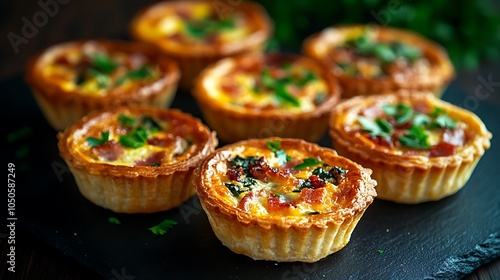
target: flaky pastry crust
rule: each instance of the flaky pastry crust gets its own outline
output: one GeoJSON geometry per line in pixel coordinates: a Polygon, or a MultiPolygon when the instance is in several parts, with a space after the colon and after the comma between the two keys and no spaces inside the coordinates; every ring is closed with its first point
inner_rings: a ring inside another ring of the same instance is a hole
{"type": "Polygon", "coordinates": [[[89,40],[87,41],[77,41],[64,43],[49,47],[30,59],[26,67],[26,81],[32,89],[34,96],[49,124],[56,130],[62,130],[78,120],[93,110],[116,107],[126,105],[139,105],[163,108],[169,106],[175,94],[180,76],[178,66],[173,60],[166,57],[153,47],[144,44],[114,40],[89,40]],[[137,54],[144,55],[152,65],[158,66],[160,73],[158,78],[149,82],[137,82],[131,87],[125,89],[118,87],[107,91],[105,95],[84,94],[78,87],[69,91],[60,81],[44,74],[46,67],[52,63],[54,59],[75,53],[79,54],[83,52],[83,48],[95,47],[110,52],[122,52],[132,55],[137,54]]]}
{"type": "Polygon", "coordinates": [[[334,105],[339,101],[341,90],[335,78],[321,65],[315,61],[303,56],[275,53],[250,54],[224,59],[206,68],[198,77],[193,91],[193,95],[198,103],[206,121],[211,128],[217,131],[219,139],[227,143],[253,138],[277,137],[290,138],[299,138],[312,142],[318,141],[324,134],[328,126],[329,115],[334,105]],[[299,112],[280,108],[276,109],[258,109],[230,106],[213,97],[214,88],[211,84],[217,83],[219,79],[241,67],[262,69],[269,61],[275,60],[290,61],[290,63],[297,63],[316,74],[326,85],[326,98],[312,110],[299,112]]]}
{"type": "Polygon", "coordinates": [[[364,77],[352,76],[342,73],[336,75],[343,90],[342,94],[342,98],[348,98],[359,95],[365,95],[380,94],[401,89],[411,89],[425,91],[429,91],[440,97],[449,83],[455,77],[455,72],[452,64],[445,50],[439,45],[411,31],[389,27],[384,27],[373,25],[348,25],[331,27],[311,36],[304,41],[303,48],[303,53],[321,62],[331,69],[335,73],[333,69],[336,65],[331,57],[335,47],[342,46],[353,32],[361,33],[365,31],[374,32],[376,39],[384,41],[395,41],[404,43],[417,48],[421,49],[424,58],[428,60],[429,64],[427,73],[402,73],[400,72],[383,77],[364,77]]]}
{"type": "Polygon", "coordinates": [[[275,137],[264,139],[253,139],[242,141],[220,148],[210,155],[198,169],[195,181],[198,195],[212,227],[216,235],[222,242],[226,246],[237,253],[246,255],[254,259],[272,260],[286,262],[296,261],[313,262],[325,257],[343,248],[349,242],[351,234],[359,220],[376,195],[375,189],[376,181],[370,178],[371,171],[346,158],[338,156],[334,150],[318,146],[300,139],[284,139],[275,137]],[[222,183],[221,179],[225,170],[220,166],[225,166],[228,159],[236,153],[250,147],[266,150],[266,141],[279,141],[285,151],[299,151],[306,156],[319,157],[326,163],[339,166],[348,170],[346,180],[338,185],[338,193],[326,193],[334,198],[335,203],[326,212],[313,215],[292,216],[269,213],[263,215],[245,211],[231,203],[228,198],[230,194],[222,183]]]}
{"type": "Polygon", "coordinates": [[[121,107],[93,112],[58,134],[58,146],[61,156],[65,161],[74,176],[78,187],[83,196],[95,204],[115,212],[128,213],[147,213],[163,211],[179,206],[196,192],[192,183],[193,171],[217,146],[217,140],[215,134],[194,117],[175,109],[170,110],[147,107],[133,106],[135,107],[121,107]],[[111,130],[117,128],[116,118],[123,113],[134,116],[140,114],[154,117],[170,122],[170,130],[176,127],[187,135],[192,142],[191,147],[178,162],[164,162],[157,166],[127,166],[93,160],[80,151],[82,141],[90,135],[94,135],[103,130],[111,130]]]}
{"type": "Polygon", "coordinates": [[[163,52],[176,59],[180,67],[182,74],[180,86],[185,89],[190,89],[196,76],[208,65],[213,63],[225,57],[238,55],[246,53],[259,52],[263,50],[274,29],[273,24],[266,11],[260,4],[249,1],[244,1],[228,8],[224,2],[222,8],[216,3],[201,1],[163,1],[165,2],[156,3],[139,11],[130,24],[130,32],[132,37],[136,40],[146,42],[158,46],[163,52]],[[218,42],[199,44],[177,42],[164,36],[153,37],[148,34],[147,25],[152,24],[159,21],[160,15],[164,10],[173,11],[194,5],[198,5],[201,3],[205,3],[216,13],[217,17],[221,20],[236,12],[240,12],[244,14],[246,19],[246,23],[252,31],[248,35],[241,39],[228,42],[218,42]]]}
{"type": "Polygon", "coordinates": [[[429,201],[436,201],[453,194],[460,190],[468,180],[481,157],[490,146],[491,133],[487,130],[484,124],[476,115],[471,112],[434,97],[433,93],[400,91],[398,93],[373,96],[358,96],[342,102],[335,107],[331,117],[329,133],[333,141],[334,148],[342,155],[364,166],[373,170],[373,177],[378,183],[377,188],[378,198],[399,203],[413,204],[429,201]],[[374,105],[395,104],[399,102],[412,104],[421,103],[440,108],[444,110],[450,118],[465,123],[466,127],[465,133],[471,137],[462,147],[458,147],[453,155],[446,156],[430,157],[416,154],[398,153],[393,149],[375,143],[361,134],[349,132],[350,128],[363,109],[374,105]]]}

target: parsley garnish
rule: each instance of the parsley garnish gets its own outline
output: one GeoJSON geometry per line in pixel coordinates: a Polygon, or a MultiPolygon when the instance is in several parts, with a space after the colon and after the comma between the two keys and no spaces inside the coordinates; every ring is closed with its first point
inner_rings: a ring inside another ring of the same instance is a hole
{"type": "Polygon", "coordinates": [[[125,126],[132,127],[135,125],[135,119],[131,117],[124,114],[120,114],[118,117],[118,121],[123,125],[125,126]]]}
{"type": "Polygon", "coordinates": [[[384,113],[388,115],[393,117],[396,121],[396,123],[400,125],[405,123],[409,121],[412,117],[414,113],[410,106],[404,104],[400,104],[394,105],[386,104],[382,106],[384,113]]]}
{"type": "Polygon", "coordinates": [[[394,62],[397,58],[401,57],[406,59],[412,62],[416,60],[422,56],[422,53],[420,49],[404,44],[400,42],[382,43],[377,42],[365,33],[361,36],[355,39],[351,40],[345,42],[345,45],[355,47],[357,52],[362,55],[369,56],[373,56],[380,60],[383,63],[388,64],[394,62]]]}
{"type": "Polygon", "coordinates": [[[120,78],[118,79],[116,83],[118,86],[122,84],[127,80],[129,79],[134,80],[140,80],[152,77],[154,74],[154,70],[147,66],[143,66],[139,68],[128,72],[120,78]]]}
{"type": "Polygon", "coordinates": [[[428,136],[423,127],[417,126],[412,126],[404,136],[398,139],[399,142],[405,146],[418,149],[428,149],[431,147],[429,143],[428,136]]]}
{"type": "Polygon", "coordinates": [[[202,39],[207,37],[219,31],[233,28],[235,25],[234,18],[227,17],[222,20],[218,20],[210,18],[206,18],[201,20],[195,21],[185,21],[186,30],[188,34],[195,38],[202,39]]]}
{"type": "Polygon", "coordinates": [[[96,69],[105,74],[109,74],[115,70],[118,66],[118,63],[117,63],[110,58],[110,57],[103,53],[96,53],[91,56],[91,59],[92,67],[96,69]]]}
{"type": "Polygon", "coordinates": [[[88,144],[92,147],[95,147],[101,145],[105,143],[109,140],[109,131],[104,131],[106,132],[101,132],[101,138],[88,137],[86,140],[88,144]]]}
{"type": "Polygon", "coordinates": [[[291,156],[287,155],[285,151],[281,149],[281,146],[279,141],[275,141],[271,142],[270,141],[266,141],[266,144],[269,149],[274,152],[274,153],[278,160],[278,164],[281,165],[285,164],[286,162],[291,160],[292,158],[291,156]]]}
{"type": "Polygon", "coordinates": [[[133,130],[129,134],[120,136],[119,141],[123,146],[133,148],[135,149],[141,147],[145,145],[149,136],[147,131],[143,128],[142,127],[138,127],[133,130]]]}
{"type": "Polygon", "coordinates": [[[435,119],[431,124],[431,128],[435,128],[436,127],[454,129],[456,128],[456,125],[454,121],[450,118],[449,117],[443,109],[436,107],[435,107],[433,113],[432,111],[431,116],[435,117],[435,119]]]}
{"type": "Polygon", "coordinates": [[[108,85],[110,81],[109,77],[105,74],[104,74],[97,70],[92,68],[91,67],[88,71],[89,75],[93,77],[96,81],[99,88],[106,88],[108,85]]]}
{"type": "Polygon", "coordinates": [[[384,250],[380,249],[379,248],[378,252],[380,255],[384,253],[384,250]]]}
{"type": "Polygon", "coordinates": [[[283,103],[288,103],[293,106],[295,107],[299,107],[300,105],[300,101],[289,93],[288,92],[286,88],[286,85],[282,83],[278,84],[275,90],[275,92],[277,99],[281,101],[283,103]]]}
{"type": "Polygon", "coordinates": [[[236,184],[230,183],[224,183],[224,184],[230,191],[234,197],[239,197],[240,194],[250,190],[243,190],[242,187],[236,184]]]}
{"type": "Polygon", "coordinates": [[[110,217],[108,218],[108,222],[109,222],[113,224],[121,224],[121,223],[118,218],[114,217],[110,217]]]}
{"type": "Polygon", "coordinates": [[[362,126],[363,130],[369,132],[371,136],[376,137],[380,136],[381,137],[386,140],[389,140],[393,131],[393,128],[391,124],[386,120],[378,118],[374,121],[368,118],[360,116],[358,116],[357,120],[362,126]]]}
{"type": "Polygon", "coordinates": [[[166,233],[177,224],[177,222],[173,220],[169,219],[165,219],[157,225],[156,225],[152,227],[148,228],[153,234],[158,235],[162,235],[166,233]]]}
{"type": "Polygon", "coordinates": [[[315,158],[306,158],[304,159],[303,159],[302,163],[299,164],[294,167],[294,170],[297,170],[309,167],[316,165],[321,164],[324,162],[319,160],[315,158]]]}

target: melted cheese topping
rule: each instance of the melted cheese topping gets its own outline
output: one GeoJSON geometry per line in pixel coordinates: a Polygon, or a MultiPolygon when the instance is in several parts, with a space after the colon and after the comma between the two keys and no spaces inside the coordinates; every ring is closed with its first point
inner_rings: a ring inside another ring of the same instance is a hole
{"type": "Polygon", "coordinates": [[[230,12],[224,11],[223,16],[219,15],[214,9],[211,3],[184,3],[176,8],[168,5],[155,7],[148,12],[144,19],[138,22],[138,30],[144,36],[146,40],[153,41],[164,38],[169,38],[171,42],[179,41],[187,43],[202,44],[210,44],[215,41],[221,43],[237,41],[245,37],[252,32],[243,13],[239,12],[230,12]]]}
{"type": "Polygon", "coordinates": [[[225,192],[224,198],[228,204],[257,216],[277,215],[290,216],[299,216],[312,215],[329,212],[338,208],[337,200],[340,191],[338,184],[344,180],[347,170],[335,180],[323,180],[323,185],[317,188],[305,185],[314,177],[313,171],[318,168],[323,168],[327,170],[332,167],[321,163],[297,170],[292,168],[308,156],[302,152],[293,150],[287,151],[287,155],[292,158],[293,164],[288,163],[280,165],[279,159],[273,151],[247,147],[241,147],[234,150],[228,162],[224,161],[217,164],[216,168],[219,174],[222,185],[222,192],[225,192]],[[261,158],[266,165],[273,170],[268,172],[279,174],[261,177],[252,171],[245,175],[240,174],[239,179],[235,180],[231,173],[236,169],[231,166],[231,161],[237,157],[244,158],[261,158]],[[232,192],[230,188],[231,184],[246,190],[238,194],[232,192]],[[243,188],[245,179],[253,182],[250,190],[243,188]]]}
{"type": "MultiPolygon", "coordinates": [[[[90,134],[83,131],[78,132],[79,137],[75,137],[74,149],[83,157],[90,162],[114,165],[129,166],[143,165],[150,166],[157,166],[163,164],[173,164],[184,160],[190,156],[190,148],[193,147],[187,137],[181,137],[170,131],[173,124],[165,121],[155,119],[155,121],[160,127],[160,129],[155,129],[147,130],[147,140],[139,147],[129,147],[121,143],[120,138],[125,136],[130,136],[134,128],[125,126],[118,121],[114,121],[112,125],[104,125],[98,129],[94,128],[90,134]],[[88,138],[102,139],[102,132],[109,133],[109,137],[106,142],[100,145],[92,145],[88,138]]],[[[135,116],[136,122],[142,116],[135,116]]]]}
{"type": "Polygon", "coordinates": [[[284,77],[278,79],[303,79],[307,73],[311,73],[316,77],[306,82],[304,85],[298,85],[293,82],[285,83],[285,90],[288,95],[297,102],[286,100],[277,93],[277,88],[262,86],[265,73],[264,71],[274,72],[272,70],[285,71],[277,66],[266,66],[256,71],[248,71],[240,68],[232,61],[224,61],[214,68],[210,74],[210,79],[204,79],[203,82],[209,97],[215,100],[220,104],[228,108],[238,109],[243,108],[259,110],[284,110],[288,112],[299,113],[313,111],[326,96],[328,91],[328,87],[325,81],[320,77],[318,73],[314,73],[309,70],[300,63],[295,63],[291,65],[284,77]]]}
{"type": "Polygon", "coordinates": [[[83,94],[103,96],[107,95],[111,89],[119,88],[126,90],[139,85],[145,82],[150,82],[157,79],[160,74],[160,70],[150,65],[149,64],[146,57],[138,53],[134,54],[116,51],[110,53],[103,49],[93,44],[86,44],[79,48],[69,48],[63,51],[58,54],[45,57],[42,65],[43,69],[42,73],[45,79],[55,81],[67,92],[73,92],[77,91],[83,94]],[[97,56],[103,57],[116,66],[109,73],[105,73],[101,70],[95,67],[93,62],[97,56]]]}

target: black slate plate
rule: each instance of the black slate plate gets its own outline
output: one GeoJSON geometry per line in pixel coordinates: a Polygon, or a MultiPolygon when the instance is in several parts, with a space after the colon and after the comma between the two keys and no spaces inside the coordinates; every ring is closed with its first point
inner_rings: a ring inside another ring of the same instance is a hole
{"type": "MultiPolygon", "coordinates": [[[[55,247],[108,279],[170,279],[376,279],[421,279],[437,271],[446,258],[464,254],[473,249],[475,245],[482,242],[493,232],[500,232],[500,206],[498,160],[500,156],[500,142],[498,137],[493,137],[492,146],[481,160],[467,185],[456,194],[440,201],[415,205],[403,205],[377,200],[370,206],[356,228],[348,245],[340,251],[316,263],[280,263],[265,261],[255,261],[247,257],[235,254],[221,244],[213,233],[196,197],[191,199],[179,208],[161,213],[129,215],[117,214],[93,205],[79,194],[73,178],[57,151],[55,131],[45,122],[28,89],[20,77],[1,82],[3,97],[7,99],[2,105],[2,116],[9,121],[5,128],[7,133],[29,125],[34,133],[28,138],[7,144],[7,159],[17,165],[17,210],[18,224],[55,247]],[[178,224],[164,236],[155,236],[147,229],[166,218],[176,220],[178,224]],[[120,226],[107,222],[110,216],[117,217],[121,222],[120,226]],[[22,149],[29,151],[27,158],[22,156],[22,149]]],[[[499,112],[500,104],[476,99],[474,112],[480,116],[493,135],[500,135],[499,112]]],[[[458,105],[469,104],[471,97],[454,82],[442,98],[458,105]]],[[[172,106],[201,117],[190,95],[184,92],[179,92],[172,106]]],[[[331,147],[330,139],[326,134],[319,144],[331,147]]]]}

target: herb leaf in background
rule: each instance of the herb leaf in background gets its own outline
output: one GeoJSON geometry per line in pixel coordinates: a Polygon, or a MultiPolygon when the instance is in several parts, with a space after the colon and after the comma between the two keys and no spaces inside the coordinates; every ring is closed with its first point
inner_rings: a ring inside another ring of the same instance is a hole
{"type": "MultiPolygon", "coordinates": [[[[380,0],[361,1],[345,0],[336,1],[324,0],[317,0],[313,2],[300,0],[277,0],[271,1],[257,0],[268,12],[275,23],[275,29],[274,36],[271,40],[273,49],[300,50],[304,38],[325,28],[336,25],[349,24],[375,23],[381,25],[408,29],[435,41],[446,49],[456,69],[470,69],[475,67],[482,61],[500,61],[500,12],[498,6],[494,6],[494,1],[486,0],[469,1],[471,0],[443,1],[426,0],[416,1],[395,1],[394,3],[380,0]],[[453,6],[453,13],[449,11],[453,6]]],[[[405,53],[410,59],[416,54],[411,50],[398,50],[405,53]]]]}
{"type": "Polygon", "coordinates": [[[169,219],[165,219],[157,225],[156,225],[152,227],[148,228],[153,234],[158,235],[163,235],[166,233],[177,224],[177,222],[173,220],[169,219]]]}

